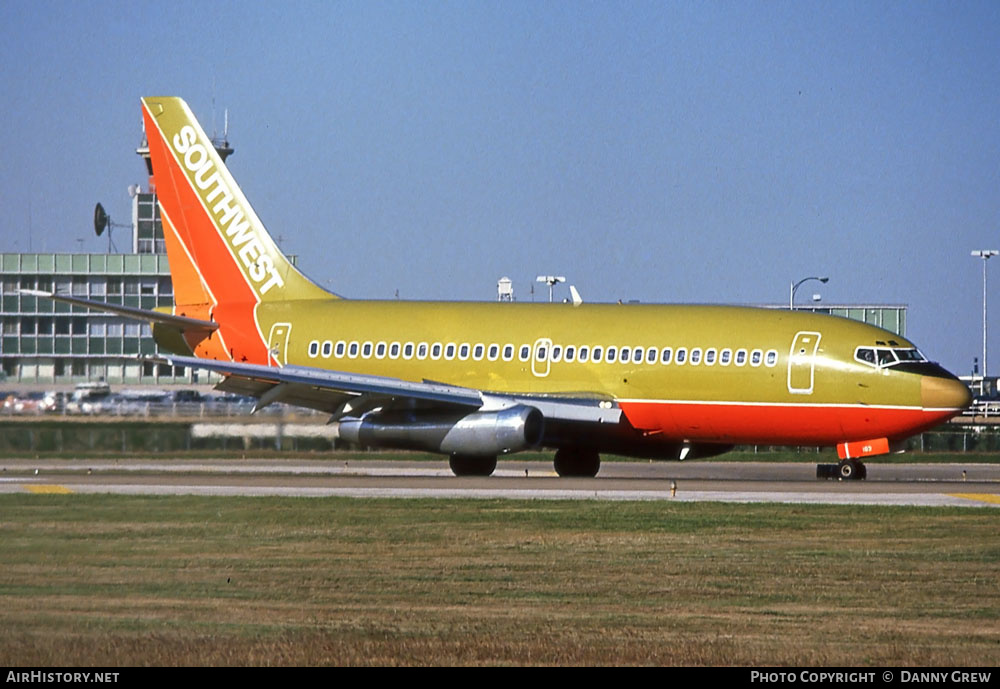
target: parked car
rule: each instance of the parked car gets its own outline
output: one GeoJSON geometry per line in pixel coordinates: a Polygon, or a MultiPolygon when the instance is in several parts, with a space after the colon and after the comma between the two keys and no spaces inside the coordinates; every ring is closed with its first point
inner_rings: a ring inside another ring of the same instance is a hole
{"type": "Polygon", "coordinates": [[[12,413],[17,414],[39,414],[43,411],[41,404],[45,396],[45,392],[29,392],[18,397],[13,401],[12,413]]]}
{"type": "Polygon", "coordinates": [[[89,414],[96,414],[105,412],[107,408],[107,400],[111,394],[110,386],[106,383],[81,383],[76,386],[71,399],[66,405],[66,411],[70,413],[89,414]]]}
{"type": "Polygon", "coordinates": [[[48,413],[58,413],[64,411],[66,402],[69,395],[62,391],[46,391],[40,405],[41,411],[48,413]]]}

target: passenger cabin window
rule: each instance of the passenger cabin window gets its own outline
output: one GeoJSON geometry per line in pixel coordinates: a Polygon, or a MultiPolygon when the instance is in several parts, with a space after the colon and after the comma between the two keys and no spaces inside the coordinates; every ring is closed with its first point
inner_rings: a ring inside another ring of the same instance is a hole
{"type": "Polygon", "coordinates": [[[765,364],[768,367],[773,367],[777,364],[778,356],[778,352],[775,350],[769,350],[766,355],[765,364]]]}
{"type": "Polygon", "coordinates": [[[602,359],[603,351],[602,346],[594,346],[592,352],[591,360],[595,363],[600,363],[602,359]]]}
{"type": "Polygon", "coordinates": [[[482,344],[477,344],[473,349],[473,358],[477,361],[482,360],[484,355],[485,350],[485,346],[482,344]]]}
{"type": "Polygon", "coordinates": [[[720,354],[719,362],[721,366],[726,366],[730,364],[732,359],[732,351],[729,349],[724,349],[720,354]]]}
{"type": "Polygon", "coordinates": [[[459,348],[459,360],[467,360],[469,356],[470,352],[470,345],[463,343],[459,348]]]}
{"type": "Polygon", "coordinates": [[[424,360],[428,356],[428,352],[429,348],[428,344],[421,342],[417,347],[417,356],[419,360],[424,360]]]}
{"type": "Polygon", "coordinates": [[[322,347],[322,356],[325,358],[329,358],[331,354],[332,345],[331,341],[328,340],[323,342],[322,347]]]}
{"type": "Polygon", "coordinates": [[[580,347],[578,353],[578,361],[581,363],[586,363],[589,358],[589,347],[585,345],[580,347]]]}
{"type": "Polygon", "coordinates": [[[390,358],[395,359],[399,358],[400,350],[400,343],[394,341],[389,348],[389,354],[390,358]]]}
{"type": "Polygon", "coordinates": [[[611,346],[607,348],[605,360],[609,363],[614,363],[617,358],[617,347],[611,346]]]}
{"type": "Polygon", "coordinates": [[[553,345],[551,353],[551,362],[557,362],[561,360],[562,352],[562,345],[553,345]]]}
{"type": "Polygon", "coordinates": [[[566,346],[564,356],[564,360],[567,362],[573,362],[575,358],[576,351],[574,346],[566,346]]]}
{"type": "Polygon", "coordinates": [[[500,350],[499,345],[495,344],[491,344],[489,347],[487,357],[491,361],[495,361],[499,356],[500,350]]]}
{"type": "Polygon", "coordinates": [[[736,352],[735,363],[738,366],[745,366],[747,359],[747,352],[745,349],[741,349],[736,352]]]}
{"type": "Polygon", "coordinates": [[[414,343],[408,341],[403,347],[403,358],[408,360],[411,359],[414,353],[414,343]]]}
{"type": "Polygon", "coordinates": [[[763,354],[761,350],[757,349],[752,351],[750,361],[751,365],[755,367],[761,365],[763,358],[763,354]]]}
{"type": "Polygon", "coordinates": [[[514,348],[512,344],[506,344],[503,349],[503,361],[511,361],[513,358],[514,348]]]}
{"type": "Polygon", "coordinates": [[[319,353],[319,342],[315,340],[310,342],[308,352],[310,357],[313,358],[317,357],[319,353]]]}
{"type": "Polygon", "coordinates": [[[454,359],[456,351],[456,345],[453,343],[449,343],[445,346],[444,353],[445,359],[450,360],[454,359]]]}
{"type": "Polygon", "coordinates": [[[436,360],[440,359],[442,351],[442,347],[441,343],[435,343],[431,346],[430,353],[431,359],[436,360]]]}
{"type": "Polygon", "coordinates": [[[379,342],[376,346],[375,350],[376,358],[380,359],[384,358],[386,352],[387,346],[385,342],[379,342]]]}
{"type": "Polygon", "coordinates": [[[336,345],[335,352],[335,357],[341,358],[344,356],[346,348],[346,342],[342,341],[338,341],[336,345]]]}
{"type": "Polygon", "coordinates": [[[651,364],[655,364],[657,361],[657,356],[658,352],[657,348],[653,347],[648,347],[646,354],[646,359],[647,363],[651,364]]]}
{"type": "Polygon", "coordinates": [[[370,358],[372,351],[373,346],[371,342],[365,342],[362,347],[362,358],[370,358]]]}
{"type": "Polygon", "coordinates": [[[661,364],[667,365],[671,363],[673,352],[671,347],[664,347],[661,351],[661,364]]]}
{"type": "Polygon", "coordinates": [[[717,350],[713,348],[706,350],[705,355],[705,364],[710,366],[715,364],[717,356],[717,350]]]}
{"type": "Polygon", "coordinates": [[[630,355],[631,351],[629,347],[622,347],[620,353],[620,357],[619,359],[621,363],[628,363],[630,359],[630,355]]]}
{"type": "Polygon", "coordinates": [[[701,362],[702,350],[699,348],[693,348],[690,353],[689,361],[691,365],[697,365],[701,362]]]}
{"type": "Polygon", "coordinates": [[[357,357],[359,350],[359,343],[355,341],[350,343],[348,353],[349,351],[349,357],[353,359],[357,357]]]}
{"type": "Polygon", "coordinates": [[[678,365],[681,365],[685,364],[687,357],[687,349],[682,347],[677,349],[675,356],[675,360],[678,365]]]}
{"type": "Polygon", "coordinates": [[[530,346],[526,345],[522,345],[520,348],[519,357],[520,361],[525,362],[530,358],[530,350],[531,352],[530,346]]]}

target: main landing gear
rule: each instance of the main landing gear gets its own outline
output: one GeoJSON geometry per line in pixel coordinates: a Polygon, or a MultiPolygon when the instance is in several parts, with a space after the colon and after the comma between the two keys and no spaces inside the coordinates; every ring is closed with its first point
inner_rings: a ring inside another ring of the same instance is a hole
{"type": "MultiPolygon", "coordinates": [[[[600,469],[600,460],[599,453],[591,450],[575,448],[561,448],[555,453],[554,466],[556,473],[561,477],[595,477],[600,469]]],[[[497,456],[489,456],[452,454],[449,458],[449,467],[455,476],[464,477],[483,477],[492,475],[497,465],[497,456]]]]}
{"type": "Polygon", "coordinates": [[[817,464],[817,478],[848,480],[862,480],[866,479],[867,473],[866,466],[860,460],[854,459],[845,459],[836,464],[817,464]]]}
{"type": "Polygon", "coordinates": [[[497,465],[497,456],[484,456],[452,454],[449,459],[449,465],[451,470],[455,476],[491,476],[497,465]]]}
{"type": "Polygon", "coordinates": [[[554,468],[559,477],[595,477],[600,469],[600,457],[597,451],[578,448],[561,448],[556,451],[554,459],[554,468]]]}

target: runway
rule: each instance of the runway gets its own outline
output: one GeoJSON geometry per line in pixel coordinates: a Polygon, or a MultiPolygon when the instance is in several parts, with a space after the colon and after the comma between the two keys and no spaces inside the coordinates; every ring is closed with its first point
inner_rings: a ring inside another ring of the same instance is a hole
{"type": "Polygon", "coordinates": [[[0,463],[0,493],[60,493],[81,494],[265,496],[399,498],[650,500],[838,504],[1000,507],[1000,464],[868,464],[868,481],[832,481],[815,479],[815,463],[655,462],[606,462],[594,479],[561,479],[547,462],[501,461],[494,476],[485,478],[454,478],[444,461],[349,460],[127,460],[8,460],[0,463]]]}

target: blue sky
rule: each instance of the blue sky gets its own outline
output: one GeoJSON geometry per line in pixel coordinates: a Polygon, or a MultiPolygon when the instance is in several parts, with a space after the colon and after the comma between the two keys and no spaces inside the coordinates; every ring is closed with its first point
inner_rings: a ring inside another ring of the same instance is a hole
{"type": "MultiPolygon", "coordinates": [[[[956,373],[968,373],[981,348],[981,262],[968,254],[975,248],[1000,248],[1000,2],[378,2],[200,3],[0,2],[0,95],[4,101],[0,148],[0,251],[101,251],[107,244],[92,234],[92,208],[98,200],[122,222],[130,216],[127,186],[146,181],[135,149],[141,137],[139,99],[143,94],[184,96],[209,132],[230,112],[231,169],[265,224],[313,279],[351,298],[494,299],[497,278],[508,274],[523,301],[537,273],[566,275],[590,301],[773,303],[787,299],[789,281],[810,275],[830,275],[830,284],[803,286],[803,299],[820,290],[825,302],[907,303],[910,338],[956,373]]],[[[1000,334],[1000,260],[991,263],[992,331],[1000,334]]],[[[1000,373],[1000,341],[991,336],[990,372],[1000,373]]]]}

